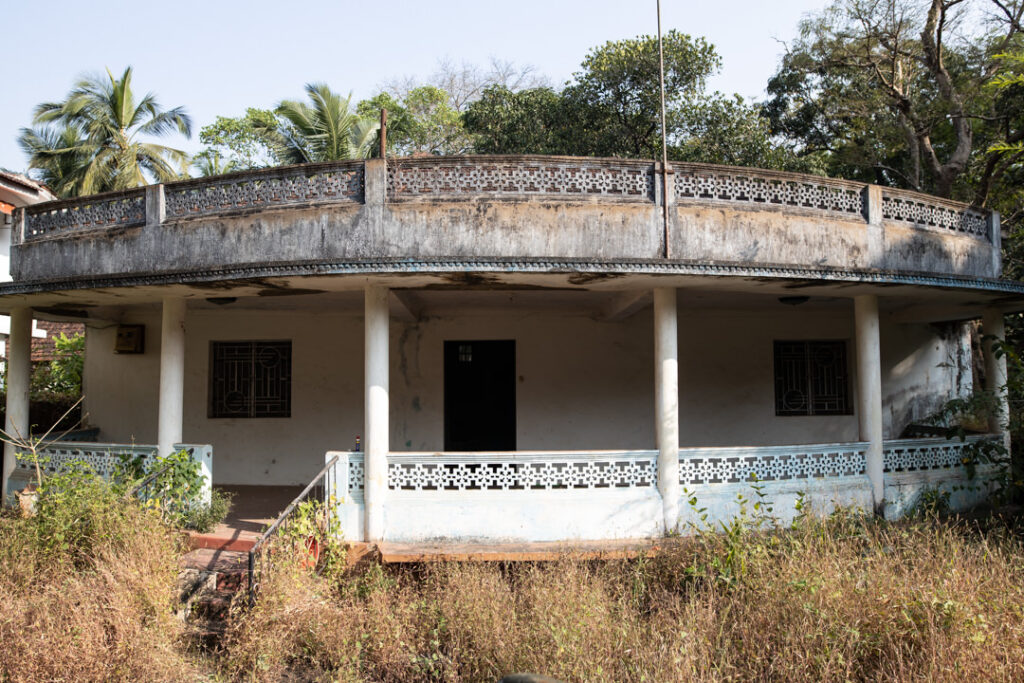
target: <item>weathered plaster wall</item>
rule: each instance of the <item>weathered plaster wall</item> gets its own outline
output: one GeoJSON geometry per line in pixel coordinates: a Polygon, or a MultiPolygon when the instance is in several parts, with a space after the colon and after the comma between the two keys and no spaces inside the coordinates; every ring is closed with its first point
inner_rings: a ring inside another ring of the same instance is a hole
{"type": "MultiPolygon", "coordinates": [[[[359,315],[234,311],[229,309],[188,312],[187,325],[184,441],[213,444],[217,483],[305,483],[322,465],[325,450],[350,448],[363,429],[363,327],[359,315]],[[210,340],[291,339],[293,344],[292,418],[273,419],[208,419],[206,411],[210,340]]],[[[443,446],[443,341],[447,339],[516,339],[517,352],[517,438],[519,450],[644,449],[654,448],[653,415],[652,315],[648,309],[622,322],[599,322],[567,310],[562,313],[516,312],[427,319],[417,324],[391,321],[391,445],[393,450],[440,450],[443,446]]],[[[858,440],[856,416],[818,417],[776,417],[774,411],[772,339],[852,339],[852,311],[789,308],[755,311],[693,311],[680,295],[680,367],[681,446],[770,445],[858,440]]],[[[86,374],[86,410],[105,441],[155,443],[159,365],[159,315],[154,312],[126,316],[125,321],[147,324],[145,355],[114,355],[114,327],[89,327],[86,374]]],[[[963,338],[925,325],[882,325],[883,383],[887,438],[897,437],[907,421],[925,416],[956,388],[970,387],[969,369],[964,380],[963,338]]],[[[849,348],[851,380],[855,369],[852,343],[849,348]]]]}
{"type": "Polygon", "coordinates": [[[860,270],[886,270],[988,277],[999,276],[992,269],[992,244],[966,235],[919,229],[889,220],[877,229],[856,218],[838,218],[822,220],[821,216],[795,209],[769,208],[759,210],[688,205],[678,208],[678,225],[673,234],[673,258],[707,261],[752,264],[777,264],[860,270]]]}
{"type": "MultiPolygon", "coordinates": [[[[243,215],[213,216],[121,229],[89,232],[17,245],[12,266],[17,281],[113,275],[149,275],[236,267],[384,258],[501,260],[528,258],[618,260],[656,260],[663,257],[662,210],[653,203],[565,201],[434,201],[374,205],[357,203],[258,211],[243,215]]],[[[670,236],[672,260],[751,265],[883,270],[997,278],[999,265],[990,242],[950,231],[917,228],[891,221],[873,227],[856,216],[825,216],[797,208],[739,207],[690,202],[677,207],[670,236]]]]}
{"type": "Polygon", "coordinates": [[[972,361],[969,332],[966,325],[961,323],[948,323],[939,325],[911,325],[889,324],[882,327],[882,380],[885,397],[883,408],[884,427],[887,438],[897,438],[908,424],[920,421],[935,413],[948,398],[968,396],[973,389],[972,361]]]}

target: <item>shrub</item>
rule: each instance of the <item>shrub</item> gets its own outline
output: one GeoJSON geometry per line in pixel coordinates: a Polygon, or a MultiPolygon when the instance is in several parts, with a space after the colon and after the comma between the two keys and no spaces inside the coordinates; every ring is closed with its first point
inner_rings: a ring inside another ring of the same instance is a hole
{"type": "Polygon", "coordinates": [[[225,519],[231,508],[233,495],[229,493],[214,488],[211,493],[211,499],[209,504],[197,503],[189,507],[181,520],[183,528],[195,530],[200,533],[207,533],[213,530],[219,523],[225,519]]]}
{"type": "Polygon", "coordinates": [[[29,519],[6,513],[0,517],[0,640],[4,643],[0,664],[0,680],[21,681],[196,680],[195,666],[180,650],[182,625],[174,616],[179,537],[154,514],[128,501],[82,467],[51,478],[40,492],[37,514],[29,519]]]}
{"type": "Polygon", "coordinates": [[[134,486],[141,487],[137,494],[146,506],[157,510],[167,522],[179,528],[196,530],[202,533],[208,532],[227,516],[231,503],[231,495],[213,490],[209,504],[201,500],[202,492],[207,483],[200,466],[185,449],[177,452],[158,458],[148,466],[143,455],[122,454],[116,466],[113,479],[120,490],[128,492],[134,486]],[[140,483],[151,475],[156,475],[145,484],[140,483]]]}

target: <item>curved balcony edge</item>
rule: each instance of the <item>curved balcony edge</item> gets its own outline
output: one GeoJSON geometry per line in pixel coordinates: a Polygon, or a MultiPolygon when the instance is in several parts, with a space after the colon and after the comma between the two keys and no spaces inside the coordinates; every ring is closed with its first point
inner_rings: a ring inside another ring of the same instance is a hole
{"type": "Polygon", "coordinates": [[[391,258],[291,263],[257,263],[213,269],[176,271],[163,273],[110,275],[62,280],[15,281],[0,284],[0,297],[35,294],[44,292],[133,287],[185,285],[239,282],[239,286],[247,286],[259,279],[328,276],[489,274],[510,275],[590,275],[595,277],[628,275],[659,276],[760,278],[789,282],[849,283],[887,286],[900,285],[975,291],[991,295],[1003,295],[1017,299],[1024,298],[1024,282],[999,279],[920,273],[765,265],[655,260],[619,260],[615,261],[551,259],[424,259],[391,258]]]}
{"type": "MultiPolygon", "coordinates": [[[[691,163],[671,163],[668,172],[671,188],[660,188],[661,165],[649,160],[529,155],[478,155],[316,163],[266,168],[38,204],[21,209],[14,243],[73,236],[80,231],[127,227],[151,221],[173,222],[196,217],[223,215],[242,210],[263,210],[321,203],[359,203],[458,200],[520,201],[534,199],[660,204],[664,199],[673,204],[727,203],[742,206],[772,206],[797,208],[830,215],[871,221],[867,192],[875,186],[848,180],[755,168],[691,163]]],[[[992,242],[990,211],[916,192],[880,187],[881,217],[921,228],[963,233],[992,242]]]]}
{"type": "Polygon", "coordinates": [[[269,269],[280,263],[315,270],[320,263],[371,263],[390,259],[442,262],[673,263],[726,264],[737,269],[810,267],[814,272],[895,273],[912,279],[919,276],[996,280],[1002,273],[999,214],[928,196],[842,180],[748,168],[676,163],[667,170],[648,160],[526,156],[466,156],[322,163],[264,169],[37,205],[20,210],[12,236],[11,273],[19,283],[90,281],[105,279],[269,269]]]}

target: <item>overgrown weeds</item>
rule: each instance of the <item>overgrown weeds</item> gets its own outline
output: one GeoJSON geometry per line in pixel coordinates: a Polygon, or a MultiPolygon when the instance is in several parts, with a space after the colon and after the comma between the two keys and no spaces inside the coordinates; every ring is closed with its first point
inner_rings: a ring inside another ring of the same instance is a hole
{"type": "MultiPolygon", "coordinates": [[[[190,649],[174,611],[179,537],[154,510],[125,499],[99,480],[67,472],[65,499],[41,497],[36,517],[0,516],[0,680],[200,680],[493,681],[513,671],[534,671],[565,681],[1024,680],[1024,552],[1020,527],[993,517],[982,525],[924,514],[894,525],[840,509],[825,519],[802,513],[787,529],[756,521],[773,512],[752,495],[749,519],[716,532],[664,540],[657,551],[631,559],[600,561],[569,555],[548,563],[448,563],[391,567],[371,562],[318,575],[308,570],[309,557],[303,552],[278,554],[278,570],[265,575],[255,604],[236,613],[218,651],[201,655],[190,649]]],[[[295,528],[300,540],[320,527],[295,528]]]]}
{"type": "Polygon", "coordinates": [[[36,515],[28,518],[16,517],[9,511],[0,516],[0,642],[4,642],[0,663],[0,680],[24,681],[178,680],[192,677],[196,668],[188,661],[181,646],[182,625],[175,617],[177,562],[181,550],[179,535],[163,523],[158,515],[124,499],[102,480],[77,469],[54,476],[62,479],[49,482],[46,495],[40,496],[36,515]]]}
{"type": "Polygon", "coordinates": [[[225,677],[271,681],[287,674],[327,680],[409,681],[492,681],[512,671],[533,671],[567,681],[764,680],[1024,680],[1024,557],[1017,529],[1001,521],[984,528],[925,516],[893,525],[843,511],[825,519],[804,516],[787,530],[758,529],[667,540],[656,554],[629,560],[595,561],[569,556],[550,563],[486,564],[445,563],[414,568],[369,564],[329,581],[293,568],[270,576],[252,612],[233,623],[220,664],[225,677]]]}

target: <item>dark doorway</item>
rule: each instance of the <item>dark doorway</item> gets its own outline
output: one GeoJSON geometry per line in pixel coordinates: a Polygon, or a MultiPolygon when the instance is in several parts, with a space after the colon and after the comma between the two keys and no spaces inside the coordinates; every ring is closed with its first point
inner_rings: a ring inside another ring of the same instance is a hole
{"type": "Polygon", "coordinates": [[[512,451],[516,449],[515,384],[515,342],[511,340],[490,340],[486,341],[444,341],[444,450],[449,451],[512,451]]]}

